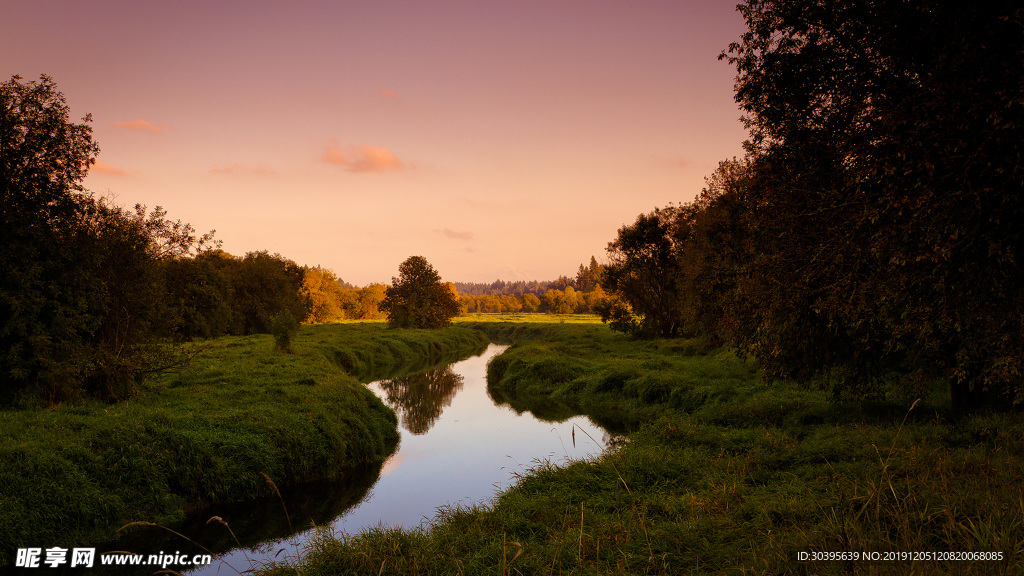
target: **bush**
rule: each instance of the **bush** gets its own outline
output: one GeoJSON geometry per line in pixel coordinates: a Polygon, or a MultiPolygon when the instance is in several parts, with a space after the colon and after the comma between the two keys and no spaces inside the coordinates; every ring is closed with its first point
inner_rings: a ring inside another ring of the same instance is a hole
{"type": "Polygon", "coordinates": [[[292,353],[292,340],[297,335],[299,328],[299,322],[291,312],[287,309],[283,309],[271,317],[270,324],[270,329],[275,339],[276,348],[283,352],[292,353]]]}

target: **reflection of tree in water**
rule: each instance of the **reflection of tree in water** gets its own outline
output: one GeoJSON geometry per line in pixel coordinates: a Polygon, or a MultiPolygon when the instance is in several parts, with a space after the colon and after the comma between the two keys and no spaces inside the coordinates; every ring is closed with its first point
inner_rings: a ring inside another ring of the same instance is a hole
{"type": "Polygon", "coordinates": [[[624,435],[609,433],[611,432],[604,431],[602,435],[602,440],[606,449],[611,450],[624,446],[628,441],[628,437],[624,435]]]}
{"type": "Polygon", "coordinates": [[[424,372],[378,382],[385,395],[385,402],[398,412],[403,426],[410,432],[418,435],[427,432],[437,420],[445,407],[450,406],[454,397],[462,388],[464,384],[463,376],[454,373],[448,365],[424,372]]]}

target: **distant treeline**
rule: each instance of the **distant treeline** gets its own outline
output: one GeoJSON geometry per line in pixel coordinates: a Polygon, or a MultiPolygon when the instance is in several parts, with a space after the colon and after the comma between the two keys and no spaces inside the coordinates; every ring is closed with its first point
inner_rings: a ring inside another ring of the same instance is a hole
{"type": "MultiPolygon", "coordinates": [[[[592,257],[589,265],[580,265],[575,277],[561,276],[555,281],[517,281],[509,282],[498,280],[490,284],[455,282],[446,284],[458,295],[462,313],[493,312],[537,312],[557,314],[594,313],[599,302],[607,296],[600,285],[604,267],[592,257]]],[[[309,309],[304,322],[318,323],[349,319],[382,319],[385,315],[377,308],[385,296],[386,285],[377,283],[358,288],[339,279],[333,271],[320,267],[310,268],[306,267],[300,294],[306,299],[309,309]]]]}
{"type": "Polygon", "coordinates": [[[453,282],[460,295],[478,296],[483,295],[510,295],[521,296],[525,294],[540,295],[552,288],[563,289],[572,285],[572,279],[562,276],[556,281],[512,281],[496,280],[492,283],[479,283],[453,282]]]}
{"type": "Polygon", "coordinates": [[[741,5],[749,31],[722,56],[738,68],[736,96],[751,130],[747,159],[722,162],[696,201],[643,213],[610,244],[604,287],[618,294],[601,312],[614,327],[645,337],[701,334],[754,355],[770,377],[819,382],[840,394],[859,396],[896,392],[910,398],[927,392],[938,377],[948,380],[953,405],[963,409],[985,401],[1009,405],[1024,398],[1024,113],[1021,97],[1024,15],[1018,2],[971,4],[931,2],[845,3],[824,9],[816,3],[772,2],[741,5]]]}
{"type": "Polygon", "coordinates": [[[593,313],[597,304],[605,298],[605,293],[600,286],[605,268],[592,255],[589,266],[581,264],[575,277],[561,276],[555,281],[507,281],[497,280],[491,284],[454,282],[461,299],[463,313],[485,312],[539,312],[563,314],[582,313],[593,313]]]}
{"type": "Polygon", "coordinates": [[[594,313],[598,304],[604,300],[605,293],[600,286],[589,292],[578,292],[570,285],[563,290],[551,288],[539,296],[532,293],[520,295],[507,294],[503,295],[460,295],[463,313],[483,312],[487,313],[512,312],[541,312],[555,314],[594,313]]]}
{"type": "Polygon", "coordinates": [[[561,276],[556,280],[548,281],[512,281],[496,280],[491,283],[479,283],[453,282],[459,294],[475,296],[484,295],[510,295],[521,296],[527,294],[542,295],[551,289],[564,290],[569,287],[573,287],[577,291],[590,292],[600,283],[603,272],[603,268],[592,255],[589,266],[581,264],[575,277],[561,276]]]}

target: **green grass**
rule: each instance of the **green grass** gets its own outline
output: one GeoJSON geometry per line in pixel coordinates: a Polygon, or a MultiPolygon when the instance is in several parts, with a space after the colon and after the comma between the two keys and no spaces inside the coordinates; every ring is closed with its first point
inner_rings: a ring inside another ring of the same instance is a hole
{"type": "Polygon", "coordinates": [[[0,411],[0,564],[10,563],[16,548],[30,546],[83,545],[112,537],[117,528],[134,520],[173,525],[184,518],[184,511],[218,501],[249,500],[272,492],[262,473],[280,487],[335,477],[356,466],[383,462],[394,450],[399,439],[396,416],[359,382],[400,374],[478,351],[487,341],[479,331],[458,327],[439,331],[389,330],[381,323],[304,326],[293,343],[294,355],[277,352],[271,335],[222,338],[200,344],[202,351],[187,369],[146,382],[143,396],[115,405],[91,402],[48,409],[0,411]]]}
{"type": "Polygon", "coordinates": [[[337,537],[324,533],[297,563],[267,567],[266,574],[338,575],[343,574],[541,574],[1020,574],[1024,552],[1024,431],[1019,412],[994,412],[956,418],[940,390],[925,399],[853,404],[835,404],[824,393],[787,383],[765,384],[753,363],[695,340],[632,341],[595,324],[485,322],[478,318],[463,324],[515,345],[489,365],[491,394],[522,410],[586,414],[613,422],[628,432],[626,441],[597,460],[558,467],[541,463],[488,504],[442,509],[429,526],[413,530],[381,529],[337,537]],[[998,552],[1003,561],[798,561],[798,552],[998,552]]]}
{"type": "Polygon", "coordinates": [[[456,323],[465,324],[485,323],[490,324],[550,324],[554,323],[563,324],[601,324],[600,317],[593,314],[564,314],[530,313],[525,312],[521,313],[477,313],[465,314],[454,319],[456,323]]]}

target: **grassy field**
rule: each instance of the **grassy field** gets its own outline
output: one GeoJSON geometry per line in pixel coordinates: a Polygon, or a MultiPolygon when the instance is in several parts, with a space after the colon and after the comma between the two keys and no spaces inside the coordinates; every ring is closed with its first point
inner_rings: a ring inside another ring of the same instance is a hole
{"type": "Polygon", "coordinates": [[[627,441],[597,460],[557,467],[541,463],[488,504],[442,509],[429,527],[412,530],[378,529],[355,535],[322,534],[297,565],[269,566],[265,574],[567,575],[624,574],[1021,574],[1024,554],[1024,427],[1019,413],[994,412],[954,417],[939,382],[932,396],[855,404],[836,404],[823,393],[786,383],[764,384],[754,364],[696,340],[633,341],[592,323],[501,322],[480,314],[461,325],[485,331],[493,340],[516,343],[488,367],[491,394],[519,410],[588,414],[628,432],[627,441]],[[814,553],[846,553],[816,560],[814,553]]]}
{"type": "Polygon", "coordinates": [[[464,356],[483,347],[487,341],[479,331],[457,327],[441,331],[387,330],[382,322],[302,326],[291,355],[276,351],[271,336],[226,337],[199,344],[203,349],[187,369],[146,382],[143,396],[115,405],[91,402],[48,409],[0,411],[0,565],[11,562],[16,548],[29,546],[84,545],[110,538],[118,527],[136,520],[172,525],[184,518],[186,510],[221,501],[248,500],[272,493],[264,474],[280,487],[335,477],[365,463],[380,465],[394,450],[399,437],[395,415],[359,382],[398,374],[464,356]]]}
{"type": "Polygon", "coordinates": [[[559,314],[537,313],[473,313],[460,316],[455,319],[456,324],[489,326],[495,324],[501,325],[508,324],[520,325],[521,324],[538,325],[559,324],[583,324],[602,325],[599,316],[592,314],[559,314]]]}

